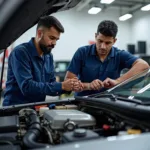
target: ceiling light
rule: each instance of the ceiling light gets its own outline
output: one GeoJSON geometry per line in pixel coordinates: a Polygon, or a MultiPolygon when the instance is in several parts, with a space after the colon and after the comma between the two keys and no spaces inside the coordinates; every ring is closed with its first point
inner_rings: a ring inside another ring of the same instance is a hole
{"type": "Polygon", "coordinates": [[[119,17],[120,22],[121,21],[124,21],[128,19],[132,18],[132,14],[126,14],[124,15],[119,17]]]}
{"type": "Polygon", "coordinates": [[[147,5],[141,8],[142,11],[149,11],[150,9],[150,4],[147,5]]]}
{"type": "Polygon", "coordinates": [[[115,0],[101,0],[100,3],[107,4],[109,4],[113,2],[115,0]]]}
{"type": "Polygon", "coordinates": [[[101,10],[101,8],[97,7],[93,7],[87,11],[89,12],[87,13],[92,14],[96,14],[100,12],[101,10]]]}

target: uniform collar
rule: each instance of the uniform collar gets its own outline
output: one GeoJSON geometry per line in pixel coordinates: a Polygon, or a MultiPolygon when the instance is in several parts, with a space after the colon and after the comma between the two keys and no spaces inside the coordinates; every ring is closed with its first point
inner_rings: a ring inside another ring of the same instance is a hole
{"type": "Polygon", "coordinates": [[[115,52],[114,47],[112,47],[109,54],[108,53],[108,58],[113,57],[115,56],[115,52]]]}
{"type": "MultiPolygon", "coordinates": [[[[94,45],[91,45],[91,55],[96,55],[96,44],[92,44],[94,45]]],[[[110,51],[110,52],[107,57],[110,58],[110,57],[114,57],[115,55],[115,50],[113,46],[110,51]]]]}
{"type": "Polygon", "coordinates": [[[91,55],[96,55],[96,44],[92,44],[94,45],[91,45],[91,55]]]}
{"type": "Polygon", "coordinates": [[[34,38],[30,38],[32,39],[29,41],[30,46],[32,47],[32,51],[31,52],[32,56],[39,56],[39,55],[35,46],[34,42],[34,38]]]}

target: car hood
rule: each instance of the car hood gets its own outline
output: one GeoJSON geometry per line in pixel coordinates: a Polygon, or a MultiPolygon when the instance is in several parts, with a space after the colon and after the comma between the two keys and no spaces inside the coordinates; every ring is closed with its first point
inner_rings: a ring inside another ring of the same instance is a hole
{"type": "Polygon", "coordinates": [[[75,6],[81,1],[79,0],[12,0],[8,1],[4,0],[0,0],[0,52],[1,52],[5,49],[14,41],[18,38],[26,31],[33,26],[38,22],[39,17],[46,15],[49,15],[55,12],[59,11],[66,10],[75,6]]]}

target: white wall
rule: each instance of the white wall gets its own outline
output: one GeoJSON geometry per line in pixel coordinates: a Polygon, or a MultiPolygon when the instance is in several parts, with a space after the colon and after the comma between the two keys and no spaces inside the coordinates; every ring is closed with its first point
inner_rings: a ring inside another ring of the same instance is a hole
{"type": "MultiPolygon", "coordinates": [[[[85,45],[87,45],[89,40],[94,40],[95,33],[97,29],[99,22],[105,19],[108,19],[113,20],[118,24],[119,30],[117,37],[118,39],[115,45],[121,49],[126,49],[126,45],[131,42],[131,36],[130,25],[131,27],[130,21],[122,22],[121,23],[118,19],[119,15],[119,11],[115,9],[109,10],[105,12],[100,12],[99,14],[95,15],[88,15],[87,10],[81,11],[83,12],[78,12],[73,9],[68,11],[60,12],[53,14],[53,15],[57,17],[63,25],[65,29],[65,33],[61,35],[61,37],[57,44],[57,45],[53,51],[54,59],[57,60],[64,59],[62,60],[67,60],[71,59],[74,53],[77,49],[79,47],[85,45]]],[[[33,27],[18,39],[15,43],[15,45],[17,45],[23,42],[27,42],[31,37],[35,36],[35,27],[33,27]]]]}
{"type": "Polygon", "coordinates": [[[135,13],[133,18],[132,19],[132,31],[130,35],[131,35],[132,42],[136,45],[136,50],[137,48],[137,41],[146,41],[147,45],[147,54],[150,54],[150,13],[148,12],[137,11],[139,12],[135,13]]]}

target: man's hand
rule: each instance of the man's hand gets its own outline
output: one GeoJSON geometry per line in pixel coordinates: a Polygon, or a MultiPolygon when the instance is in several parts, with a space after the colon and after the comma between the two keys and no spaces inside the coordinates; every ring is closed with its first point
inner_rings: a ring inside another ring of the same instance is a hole
{"type": "Polygon", "coordinates": [[[62,83],[62,90],[68,91],[72,91],[74,86],[74,82],[78,82],[78,80],[76,79],[68,79],[63,82],[62,83]]]}
{"type": "Polygon", "coordinates": [[[82,85],[81,81],[79,81],[77,77],[73,77],[75,78],[64,80],[66,81],[62,82],[62,89],[66,91],[72,91],[79,92],[83,90],[83,83],[82,85]]]}
{"type": "Polygon", "coordinates": [[[73,89],[72,90],[76,92],[80,92],[83,91],[84,86],[82,82],[77,79],[79,78],[75,77],[73,79],[72,77],[73,83],[73,89]]]}
{"type": "Polygon", "coordinates": [[[79,92],[83,91],[84,87],[83,83],[82,82],[78,80],[78,82],[74,82],[73,91],[78,92],[79,92]]]}
{"type": "Polygon", "coordinates": [[[105,88],[111,88],[120,83],[119,82],[118,80],[114,80],[109,78],[106,78],[103,82],[105,88]]]}
{"type": "Polygon", "coordinates": [[[104,86],[102,81],[98,79],[95,79],[97,80],[93,80],[90,84],[89,82],[89,90],[101,90],[99,89],[104,87],[104,86]]]}

